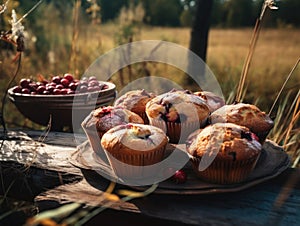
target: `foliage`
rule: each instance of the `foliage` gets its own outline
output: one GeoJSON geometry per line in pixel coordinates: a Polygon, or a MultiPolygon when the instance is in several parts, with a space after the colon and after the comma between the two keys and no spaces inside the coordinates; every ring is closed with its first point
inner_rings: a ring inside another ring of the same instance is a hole
{"type": "Polygon", "coordinates": [[[182,12],[183,8],[179,0],[175,0],[171,1],[167,0],[142,0],[142,2],[145,8],[146,16],[146,23],[148,23],[152,25],[165,26],[178,26],[180,25],[179,16],[182,12]]]}

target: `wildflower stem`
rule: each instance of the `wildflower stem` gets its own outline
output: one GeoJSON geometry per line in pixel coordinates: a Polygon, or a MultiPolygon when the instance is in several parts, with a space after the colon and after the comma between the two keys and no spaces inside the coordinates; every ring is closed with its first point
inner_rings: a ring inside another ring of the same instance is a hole
{"type": "MultiPolygon", "coordinates": [[[[17,68],[12,78],[9,82],[8,84],[5,92],[2,99],[2,103],[0,117],[1,117],[0,120],[3,127],[4,137],[7,133],[7,131],[6,124],[4,116],[4,112],[8,90],[11,86],[12,83],[15,79],[19,71],[21,64],[21,56],[22,56],[21,52],[19,52],[19,56],[17,66],[17,68]]],[[[2,147],[1,145],[1,147],[0,150],[2,147]]]]}
{"type": "Polygon", "coordinates": [[[240,80],[237,89],[237,93],[235,101],[237,103],[241,101],[241,99],[245,82],[246,78],[249,68],[252,58],[255,48],[256,44],[259,34],[261,26],[261,23],[263,19],[263,17],[267,8],[272,9],[270,10],[277,9],[277,7],[273,5],[274,3],[274,1],[269,0],[265,0],[263,4],[261,12],[259,17],[257,18],[255,26],[252,34],[253,34],[251,39],[250,41],[249,50],[242,70],[240,80]]]}
{"type": "Polygon", "coordinates": [[[275,101],[274,101],[272,106],[268,114],[270,116],[279,98],[279,97],[281,94],[288,81],[293,73],[297,67],[299,63],[300,59],[299,57],[296,63],[290,72],[285,81],[276,97],[275,101]]]}
{"type": "Polygon", "coordinates": [[[19,19],[16,23],[17,25],[19,23],[24,19],[35,9],[41,4],[43,0],[41,0],[35,4],[30,10],[19,19]]]}

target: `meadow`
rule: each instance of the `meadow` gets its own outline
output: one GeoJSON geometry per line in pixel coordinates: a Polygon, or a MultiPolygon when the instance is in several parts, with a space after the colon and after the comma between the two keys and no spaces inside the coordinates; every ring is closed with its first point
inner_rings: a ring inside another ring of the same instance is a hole
{"type": "MultiPolygon", "coordinates": [[[[54,29],[54,25],[49,24],[48,44],[51,48],[46,57],[39,49],[31,47],[30,41],[27,44],[29,49],[23,56],[20,70],[14,82],[24,77],[35,77],[39,74],[46,76],[70,72],[80,77],[89,66],[100,56],[117,46],[118,31],[123,28],[115,23],[108,23],[97,25],[93,24],[77,27],[78,37],[72,40],[73,29],[71,25],[60,25],[54,29]],[[72,45],[74,52],[71,51],[72,45]]],[[[268,112],[285,80],[298,59],[300,51],[300,29],[292,28],[286,28],[274,29],[262,28],[254,53],[244,90],[243,101],[256,104],[263,110],[268,112]]],[[[224,96],[228,103],[233,102],[244,61],[247,54],[252,33],[252,28],[228,29],[210,28],[207,55],[207,64],[214,74],[221,86],[224,96]]],[[[162,40],[172,42],[188,48],[190,37],[190,28],[153,27],[147,26],[141,26],[134,33],[133,40],[162,40]]],[[[298,103],[295,98],[300,99],[297,95],[300,85],[300,69],[297,67],[284,89],[275,108],[273,116],[277,116],[278,124],[286,117],[289,109],[298,103]],[[284,105],[286,108],[277,108],[284,105]]],[[[173,80],[180,84],[184,84],[185,77],[181,71],[171,66],[158,63],[147,65],[150,75],[161,76],[173,80]]],[[[10,127],[41,128],[24,118],[8,100],[5,110],[5,119],[10,127]]],[[[2,71],[0,88],[2,94],[17,65],[11,62],[15,54],[9,53],[2,59],[0,66],[2,71]]],[[[120,81],[120,77],[118,73],[112,76],[112,81],[116,83],[119,90],[134,78],[140,78],[139,69],[140,65],[134,65],[133,70],[134,74],[133,78],[128,76],[128,70],[123,69],[123,85],[120,81]]],[[[285,120],[285,126],[269,135],[278,142],[284,143],[282,133],[286,134],[293,116],[294,111],[290,110],[289,121],[285,120]]],[[[295,119],[289,134],[293,138],[291,142],[294,146],[299,138],[299,123],[295,119]]],[[[298,149],[293,148],[293,152],[299,156],[298,149]]],[[[187,90],[194,87],[186,86],[187,90]]]]}

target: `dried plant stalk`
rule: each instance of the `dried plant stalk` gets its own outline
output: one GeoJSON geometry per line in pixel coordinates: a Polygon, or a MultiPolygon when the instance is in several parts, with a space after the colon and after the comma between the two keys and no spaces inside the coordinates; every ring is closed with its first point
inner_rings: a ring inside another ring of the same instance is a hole
{"type": "Polygon", "coordinates": [[[237,93],[236,97],[235,102],[240,102],[241,100],[242,95],[244,86],[246,79],[247,73],[248,75],[249,68],[252,58],[255,48],[259,34],[261,27],[261,23],[266,10],[268,8],[272,10],[275,9],[279,9],[275,6],[274,5],[274,1],[270,0],[265,0],[262,7],[261,13],[259,18],[257,18],[256,22],[252,35],[249,47],[249,50],[242,70],[240,79],[239,84],[237,89],[237,93]]]}

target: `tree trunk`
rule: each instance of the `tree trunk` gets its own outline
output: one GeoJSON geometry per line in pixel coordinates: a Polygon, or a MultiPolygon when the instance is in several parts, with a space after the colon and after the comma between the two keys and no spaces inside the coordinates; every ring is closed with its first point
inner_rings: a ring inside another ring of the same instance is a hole
{"type": "MultiPolygon", "coordinates": [[[[213,2],[213,0],[197,0],[196,3],[196,11],[193,22],[192,27],[191,33],[190,44],[189,49],[202,59],[205,63],[206,61],[207,49],[208,40],[208,36],[210,24],[210,18],[213,2]]],[[[195,60],[193,56],[193,59],[189,59],[189,69],[188,67],[189,74],[194,74],[195,70],[199,71],[197,72],[198,76],[201,76],[204,68],[202,64],[200,68],[195,68],[195,60]]],[[[187,84],[191,85],[192,81],[193,83],[192,79],[188,79],[187,84]]]]}
{"type": "Polygon", "coordinates": [[[197,3],[196,10],[196,15],[195,15],[192,27],[190,43],[190,50],[194,52],[196,54],[204,61],[206,61],[207,44],[208,40],[208,36],[210,24],[210,18],[213,1],[214,0],[197,0],[196,5],[197,3]]]}

